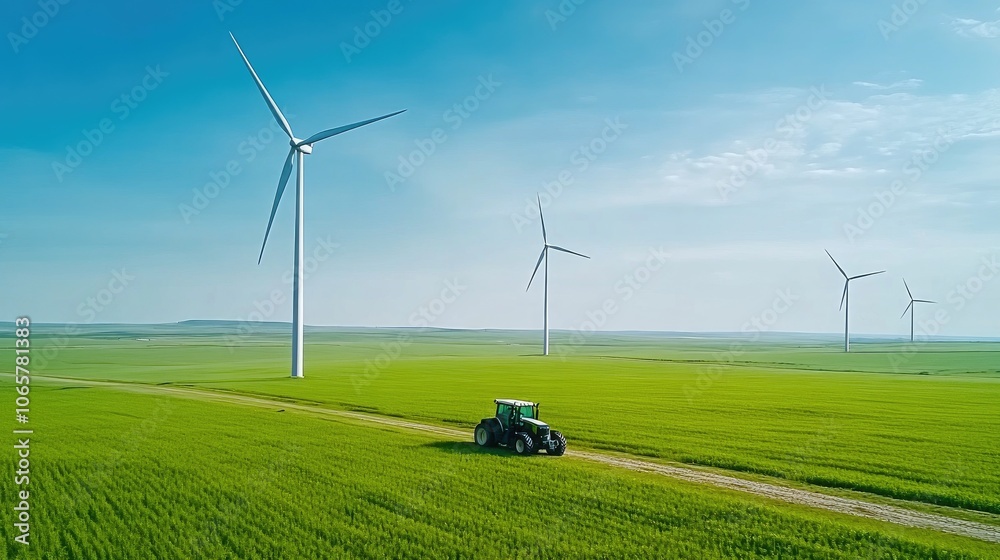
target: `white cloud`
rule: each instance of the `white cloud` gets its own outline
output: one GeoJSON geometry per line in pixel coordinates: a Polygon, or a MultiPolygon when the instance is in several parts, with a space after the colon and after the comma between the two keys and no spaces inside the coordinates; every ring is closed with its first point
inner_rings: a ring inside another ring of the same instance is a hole
{"type": "Polygon", "coordinates": [[[871,82],[861,81],[856,81],[852,84],[869,89],[878,90],[909,89],[919,89],[923,84],[923,80],[910,78],[912,79],[908,79],[899,81],[886,85],[871,82]]]}
{"type": "Polygon", "coordinates": [[[809,169],[804,172],[807,174],[825,176],[845,176],[863,174],[867,170],[855,167],[844,167],[846,168],[833,169],[823,168],[813,169],[809,169]]]}
{"type": "Polygon", "coordinates": [[[953,30],[961,36],[973,38],[985,38],[990,39],[1000,37],[1000,20],[992,21],[982,21],[974,19],[964,18],[955,18],[951,23],[953,30]]]}
{"type": "Polygon", "coordinates": [[[826,142],[817,147],[809,154],[811,158],[816,159],[829,156],[833,156],[839,153],[844,146],[838,142],[826,142]]]}
{"type": "MultiPolygon", "coordinates": [[[[863,198],[903,174],[904,164],[942,138],[954,142],[1000,136],[1000,89],[973,94],[919,95],[909,92],[882,92],[859,99],[831,98],[800,125],[792,128],[777,126],[761,114],[758,104],[750,103],[736,110],[732,106],[733,95],[727,96],[728,128],[715,132],[707,145],[669,150],[659,157],[621,171],[614,189],[597,189],[586,192],[590,200],[577,206],[580,211],[598,211],[605,208],[669,205],[718,207],[728,204],[748,204],[791,199],[807,188],[816,204],[823,205],[829,193],[853,192],[863,198]],[[770,145],[766,157],[759,157],[763,148],[770,145]],[[719,185],[736,185],[735,192],[719,185]]],[[[809,93],[801,89],[799,97],[776,109],[775,115],[790,113],[809,93]]],[[[693,119],[718,113],[718,108],[708,105],[689,113],[693,119]]],[[[789,95],[786,88],[777,93],[770,91],[760,92],[760,98],[770,101],[789,95]]],[[[754,94],[744,94],[748,101],[754,94]]]]}

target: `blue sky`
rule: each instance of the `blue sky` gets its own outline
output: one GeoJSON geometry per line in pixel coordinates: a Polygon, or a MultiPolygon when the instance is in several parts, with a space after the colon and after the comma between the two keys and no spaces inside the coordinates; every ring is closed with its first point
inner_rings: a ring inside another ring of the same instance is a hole
{"type": "Polygon", "coordinates": [[[254,0],[151,4],[13,2],[4,6],[4,131],[0,144],[5,196],[0,212],[0,317],[30,313],[37,321],[166,322],[193,319],[289,319],[293,191],[286,192],[261,266],[255,262],[286,149],[227,32],[233,31],[299,136],[405,108],[406,114],[318,144],[306,164],[306,252],[319,256],[306,280],[307,323],[337,325],[538,328],[541,321],[541,286],[524,291],[542,241],[531,201],[541,191],[551,241],[594,257],[588,261],[558,253],[551,262],[552,325],[559,328],[733,331],[750,328],[833,333],[842,328],[840,275],[822,250],[829,249],[851,275],[886,268],[888,273],[852,285],[852,330],[870,333],[906,333],[904,276],[917,297],[942,302],[919,310],[918,322],[940,315],[927,329],[950,335],[995,335],[1000,296],[996,174],[992,164],[1000,133],[1000,79],[993,69],[1000,45],[999,7],[973,2],[816,2],[768,4],[754,0],[613,3],[594,0],[485,3],[417,0],[282,4],[254,0]]]}

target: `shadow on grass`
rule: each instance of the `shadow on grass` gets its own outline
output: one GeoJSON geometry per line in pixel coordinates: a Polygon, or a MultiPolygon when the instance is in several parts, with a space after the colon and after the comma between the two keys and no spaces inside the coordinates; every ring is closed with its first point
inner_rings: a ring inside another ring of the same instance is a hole
{"type": "MultiPolygon", "coordinates": [[[[442,452],[459,455],[490,455],[514,459],[524,460],[533,456],[531,455],[524,457],[518,455],[512,450],[502,447],[482,447],[474,442],[436,441],[422,445],[425,447],[436,449],[442,452]]],[[[546,455],[544,452],[537,455],[546,455]]]]}

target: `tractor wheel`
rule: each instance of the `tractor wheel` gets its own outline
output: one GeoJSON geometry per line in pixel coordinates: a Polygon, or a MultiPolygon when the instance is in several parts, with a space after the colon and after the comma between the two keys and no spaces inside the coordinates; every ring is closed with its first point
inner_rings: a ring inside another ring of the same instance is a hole
{"type": "Polygon", "coordinates": [[[558,431],[552,431],[549,437],[557,441],[556,447],[546,449],[547,453],[551,455],[560,456],[564,454],[567,448],[567,439],[558,431]]]}
{"type": "Polygon", "coordinates": [[[495,437],[489,426],[484,423],[480,423],[476,428],[474,434],[475,442],[481,447],[491,447],[496,445],[495,437]]]}
{"type": "Polygon", "coordinates": [[[516,434],[513,446],[518,455],[528,455],[534,453],[535,444],[532,438],[527,434],[523,432],[516,434]]]}

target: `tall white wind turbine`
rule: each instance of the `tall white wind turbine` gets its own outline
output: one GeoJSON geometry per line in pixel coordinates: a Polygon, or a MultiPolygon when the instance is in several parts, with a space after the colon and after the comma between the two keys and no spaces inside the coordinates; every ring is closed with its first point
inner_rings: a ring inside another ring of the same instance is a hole
{"type": "Polygon", "coordinates": [[[543,330],[543,355],[548,356],[549,352],[548,300],[548,268],[549,262],[548,251],[551,249],[589,259],[590,257],[558,246],[549,244],[547,238],[540,199],[537,195],[543,239],[543,248],[540,255],[526,290],[530,289],[531,284],[543,260],[545,264],[544,275],[543,330]]]}
{"type": "Polygon", "coordinates": [[[884,271],[875,272],[849,277],[841,266],[837,262],[827,250],[826,252],[845,279],[845,284],[840,308],[845,311],[845,352],[850,352],[849,325],[849,289],[850,281],[866,277],[884,273],[884,271]]]}
{"type": "Polygon", "coordinates": [[[297,170],[293,273],[292,360],[291,377],[296,378],[303,378],[303,342],[304,328],[303,279],[304,249],[302,244],[304,231],[303,213],[304,209],[304,155],[312,153],[312,146],[317,142],[399,114],[405,111],[400,111],[379,117],[319,132],[303,140],[295,137],[290,126],[250,63],[234,36],[230,34],[244,62],[275,120],[289,138],[290,148],[282,170],[258,261],[260,263],[279,203],[292,170],[294,157],[297,170]]]}
{"type": "Polygon", "coordinates": [[[934,304],[937,302],[928,300],[914,299],[904,279],[903,280],[904,286],[906,289],[910,301],[900,318],[904,317],[909,310],[911,317],[911,334],[910,341],[914,342],[914,314],[916,303],[921,303],[934,304]]]}

